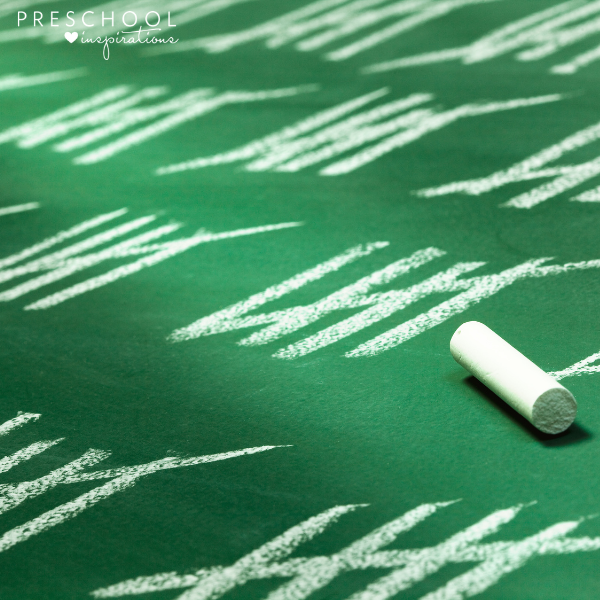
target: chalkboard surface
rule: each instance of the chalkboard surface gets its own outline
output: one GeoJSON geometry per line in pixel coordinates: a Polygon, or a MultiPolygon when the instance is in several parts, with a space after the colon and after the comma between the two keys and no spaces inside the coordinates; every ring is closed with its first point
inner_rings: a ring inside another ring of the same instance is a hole
{"type": "Polygon", "coordinates": [[[0,596],[3,600],[104,598],[321,600],[590,599],[600,595],[600,469],[598,392],[600,349],[600,205],[600,1],[580,0],[204,0],[78,2],[0,2],[0,520],[0,596]],[[566,434],[542,435],[453,361],[447,346],[456,327],[468,320],[482,321],[572,391],[579,403],[579,415],[566,434]]]}

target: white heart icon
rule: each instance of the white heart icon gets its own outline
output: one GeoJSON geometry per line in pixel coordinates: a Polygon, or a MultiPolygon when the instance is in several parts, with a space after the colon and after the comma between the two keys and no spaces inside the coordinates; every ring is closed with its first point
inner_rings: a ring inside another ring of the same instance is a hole
{"type": "Polygon", "coordinates": [[[78,38],[78,32],[66,32],[64,35],[65,39],[71,43],[75,42],[78,38]]]}

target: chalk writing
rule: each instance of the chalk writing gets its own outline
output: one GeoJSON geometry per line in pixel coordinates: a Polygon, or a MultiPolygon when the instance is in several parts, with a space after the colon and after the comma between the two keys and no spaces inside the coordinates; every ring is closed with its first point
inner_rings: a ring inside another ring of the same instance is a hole
{"type": "Polygon", "coordinates": [[[288,580],[266,596],[266,600],[304,600],[345,573],[375,569],[388,571],[363,589],[354,593],[348,600],[386,600],[430,577],[448,565],[459,563],[479,563],[474,567],[452,579],[436,590],[422,596],[420,600],[458,600],[480,594],[536,556],[558,555],[600,550],[600,538],[569,536],[585,519],[559,522],[519,541],[500,541],[481,543],[484,538],[494,534],[532,504],[515,506],[494,512],[472,525],[434,546],[415,549],[383,550],[402,534],[413,529],[439,511],[448,509],[455,502],[440,502],[418,506],[330,556],[288,558],[301,544],[309,541],[342,518],[369,505],[337,506],[303,522],[251,552],[230,566],[218,566],[202,569],[187,575],[169,572],[127,580],[92,592],[94,598],[117,598],[169,590],[186,589],[177,599],[182,600],[216,600],[251,581],[271,578],[288,580]]]}
{"type": "Polygon", "coordinates": [[[175,46],[152,49],[149,53],[156,54],[201,50],[213,53],[223,52],[250,42],[264,41],[267,48],[278,48],[292,43],[297,51],[320,51],[327,46],[336,45],[335,49],[327,50],[324,56],[327,60],[342,61],[378,46],[409,31],[464,7],[492,2],[497,0],[319,0],[271,20],[238,32],[182,41],[175,46]],[[361,36],[350,43],[345,38],[361,36]]]}
{"type": "Polygon", "coordinates": [[[27,203],[19,205],[15,205],[6,207],[0,207],[0,216],[4,216],[28,211],[38,209],[40,205],[36,202],[30,202],[32,203],[27,203]]]}
{"type": "MultiPolygon", "coordinates": [[[[0,484],[0,515],[59,486],[85,481],[108,480],[107,482],[18,526],[14,527],[0,536],[0,553],[12,547],[79,515],[96,504],[116,493],[131,488],[142,478],[165,469],[175,469],[225,460],[268,451],[281,446],[262,446],[215,454],[188,458],[170,457],[139,465],[96,471],[86,471],[87,467],[92,467],[109,457],[112,453],[102,450],[90,449],[79,458],[35,480],[16,483],[0,484]]],[[[52,440],[36,442],[0,460],[0,473],[7,471],[62,442],[64,438],[52,440]]],[[[0,436],[6,435],[15,429],[40,418],[40,414],[20,413],[17,417],[0,425],[0,436]]]]}
{"type": "Polygon", "coordinates": [[[315,86],[303,86],[253,92],[249,91],[230,91],[219,93],[209,88],[196,89],[151,106],[143,103],[166,95],[170,91],[167,86],[149,87],[135,92],[133,86],[123,85],[105,90],[91,97],[75,103],[44,116],[0,132],[0,144],[14,142],[20,148],[27,149],[70,135],[75,131],[83,129],[88,131],[68,138],[54,145],[54,151],[63,153],[81,149],[133,128],[133,130],[110,142],[73,159],[73,163],[79,165],[98,163],[126,150],[144,143],[175,128],[228,105],[270,100],[288,97],[315,90],[315,86]]]}
{"type": "MultiPolygon", "coordinates": [[[[470,45],[425,53],[379,63],[363,69],[363,73],[374,73],[397,69],[458,60],[467,65],[490,60],[500,56],[516,52],[516,59],[520,61],[538,61],[589,38],[600,34],[600,1],[570,0],[533,14],[509,24],[484,36],[470,45]]],[[[600,60],[600,46],[579,54],[567,61],[553,65],[550,69],[552,73],[566,75],[572,74],[594,62],[600,60]]]]}
{"type": "Polygon", "coordinates": [[[87,74],[87,69],[82,68],[80,69],[74,69],[63,71],[59,71],[29,76],[25,76],[19,73],[2,76],[0,78],[0,91],[48,84],[72,79],[83,76],[87,74]]]}
{"type": "Polygon", "coordinates": [[[272,357],[283,359],[296,359],[335,343],[386,319],[415,303],[434,294],[458,292],[458,294],[427,311],[386,331],[345,354],[349,358],[374,356],[400,345],[457,315],[518,281],[568,273],[574,271],[600,268],[600,260],[544,266],[551,258],[532,259],[496,274],[482,275],[464,279],[460,276],[485,266],[484,262],[460,262],[418,283],[403,289],[384,292],[373,291],[379,286],[391,283],[397,278],[434,260],[442,257],[447,253],[434,247],[418,250],[410,256],[399,260],[311,304],[261,314],[247,315],[252,311],[352,262],[388,246],[388,242],[377,242],[357,246],[321,264],[268,289],[173,332],[169,339],[175,343],[241,329],[263,327],[258,331],[239,341],[238,345],[253,346],[274,342],[311,324],[334,312],[359,308],[363,309],[333,325],[275,352],[272,357]]]}
{"type": "Polygon", "coordinates": [[[575,376],[579,376],[583,374],[591,374],[600,372],[600,365],[593,365],[600,360],[600,352],[597,352],[582,360],[562,370],[548,373],[558,380],[568,377],[575,376]]]}
{"type": "MultiPolygon", "coordinates": [[[[526,209],[530,209],[537,205],[583,184],[600,174],[600,157],[575,165],[546,166],[571,152],[583,148],[600,139],[600,123],[596,123],[535,154],[505,170],[499,171],[487,177],[451,183],[418,191],[417,196],[430,197],[459,193],[477,196],[512,183],[549,178],[553,180],[532,190],[519,194],[499,206],[526,209]]],[[[570,201],[585,202],[600,202],[600,186],[571,197],[570,201]]]]}
{"type": "Polygon", "coordinates": [[[348,115],[388,94],[390,88],[383,88],[320,112],[284,129],[230,151],[204,158],[198,158],[158,169],[157,174],[162,175],[236,162],[244,162],[246,171],[262,171],[295,172],[351,152],[355,153],[330,164],[319,171],[320,175],[331,176],[347,174],[419,139],[426,135],[450,125],[461,119],[554,102],[562,99],[559,94],[492,102],[471,103],[447,110],[422,106],[435,98],[431,93],[417,93],[401,99],[388,102],[350,116],[348,115]]]}
{"type": "Polygon", "coordinates": [[[175,232],[183,226],[179,223],[171,223],[153,228],[101,249],[97,249],[153,223],[159,218],[155,215],[140,217],[118,225],[32,260],[24,261],[86,232],[123,216],[127,213],[127,209],[120,209],[83,222],[21,251],[0,260],[0,285],[16,279],[35,274],[32,278],[0,292],[0,302],[12,301],[107,261],[121,260],[130,257],[137,257],[134,261],[116,267],[103,274],[72,285],[25,306],[25,310],[38,310],[47,309],[70,299],[111,283],[181,254],[201,244],[284,229],[301,225],[295,222],[247,228],[217,233],[201,230],[191,236],[158,243],[153,242],[175,232]]]}

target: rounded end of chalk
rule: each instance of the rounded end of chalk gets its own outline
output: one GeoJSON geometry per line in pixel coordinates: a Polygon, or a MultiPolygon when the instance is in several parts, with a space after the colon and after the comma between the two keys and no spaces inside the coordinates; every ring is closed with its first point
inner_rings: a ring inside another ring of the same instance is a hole
{"type": "Polygon", "coordinates": [[[450,351],[453,357],[458,363],[462,365],[462,360],[461,341],[463,333],[472,333],[473,331],[490,330],[485,325],[477,321],[470,321],[464,323],[457,328],[450,341],[450,351]]]}
{"type": "Polygon", "coordinates": [[[577,404],[575,399],[571,393],[565,388],[561,386],[546,391],[534,402],[532,413],[532,422],[536,428],[545,433],[550,434],[558,434],[563,432],[572,424],[575,419],[577,411],[577,404]]]}
{"type": "Polygon", "coordinates": [[[491,331],[485,324],[477,321],[468,321],[470,322],[465,322],[459,326],[453,335],[451,341],[451,345],[453,340],[458,339],[462,333],[469,333],[473,331],[491,331]]]}

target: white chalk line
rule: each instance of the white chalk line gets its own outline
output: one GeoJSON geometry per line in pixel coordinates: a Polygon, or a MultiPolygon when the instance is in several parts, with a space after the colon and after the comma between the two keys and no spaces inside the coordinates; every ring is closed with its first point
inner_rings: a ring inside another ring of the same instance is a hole
{"type": "Polygon", "coordinates": [[[461,313],[486,298],[490,297],[510,285],[520,280],[532,277],[537,278],[567,273],[579,270],[594,269],[600,268],[600,260],[583,261],[578,263],[568,263],[561,265],[541,266],[551,258],[533,259],[495,275],[487,275],[473,278],[466,280],[470,285],[467,290],[437,306],[361,345],[354,350],[345,354],[346,357],[374,356],[399,345],[461,313]]]}
{"type": "Polygon", "coordinates": [[[153,55],[201,50],[212,53],[224,52],[249,42],[264,41],[266,47],[272,49],[295,42],[295,49],[302,51],[320,50],[326,45],[338,42],[351,35],[357,35],[365,29],[376,29],[361,38],[325,54],[325,59],[338,61],[347,59],[425,24],[467,6],[487,3],[498,0],[444,0],[436,2],[429,0],[404,0],[388,2],[384,0],[320,0],[278,17],[241,31],[180,41],[177,45],[152,49],[146,53],[153,55]]]}
{"type": "Polygon", "coordinates": [[[201,1],[193,3],[188,3],[191,7],[173,16],[173,20],[179,25],[181,25],[192,22],[210,15],[217,12],[233,6],[255,0],[214,0],[206,2],[201,1]]]}
{"type": "Polygon", "coordinates": [[[152,54],[183,52],[201,49],[211,53],[218,53],[226,51],[242,44],[262,39],[272,38],[277,39],[289,28],[293,28],[304,20],[327,10],[333,9],[341,5],[347,4],[350,0],[318,0],[291,12],[248,29],[238,32],[182,41],[168,49],[160,48],[153,50],[152,54]]]}
{"type": "Polygon", "coordinates": [[[320,175],[339,175],[348,173],[370,163],[394,150],[405,146],[421,138],[427,134],[440,129],[462,118],[472,117],[520,108],[540,105],[561,100],[562,96],[558,94],[553,94],[531,98],[527,98],[481,104],[469,104],[424,118],[403,132],[397,133],[347,159],[344,159],[325,168],[320,171],[320,175]]]}
{"type": "Polygon", "coordinates": [[[579,376],[585,374],[590,374],[600,372],[600,365],[594,365],[592,364],[600,360],[600,351],[562,370],[550,372],[549,375],[558,380],[568,377],[575,376],[579,376]]]}
{"type": "MultiPolygon", "coordinates": [[[[239,341],[238,345],[251,346],[270,343],[313,323],[334,311],[362,308],[366,309],[274,353],[274,358],[295,359],[335,343],[384,319],[414,303],[436,293],[461,292],[456,296],[362,344],[344,355],[349,358],[374,356],[391,349],[467,310],[476,304],[518,281],[529,278],[538,278],[600,268],[600,259],[555,265],[542,266],[551,258],[532,259],[496,274],[459,279],[459,276],[483,266],[483,262],[458,263],[452,267],[408,288],[380,293],[371,293],[373,286],[388,283],[403,273],[444,255],[444,251],[434,248],[422,250],[333,293],[312,304],[281,309],[270,313],[247,315],[252,311],[269,301],[280,297],[325,274],[336,270],[348,262],[365,254],[361,245],[315,268],[220,311],[197,320],[188,326],[174,331],[168,339],[178,342],[251,327],[267,326],[239,341]]],[[[367,254],[378,247],[367,244],[367,254]]],[[[384,247],[388,244],[379,242],[378,248],[384,247]]]]}
{"type": "Polygon", "coordinates": [[[77,236],[89,230],[99,226],[109,221],[124,215],[128,209],[119,209],[119,210],[104,214],[89,220],[83,222],[67,230],[59,232],[59,233],[17,253],[0,260],[0,269],[4,269],[30,257],[40,253],[67,240],[77,236]]]}
{"type": "Polygon", "coordinates": [[[91,449],[78,459],[71,462],[64,466],[54,470],[48,474],[35,480],[18,483],[4,484],[0,484],[0,515],[18,506],[27,500],[37,497],[43,494],[61,484],[66,477],[71,476],[90,466],[94,465],[110,456],[110,452],[100,450],[91,449]]]}
{"type": "Polygon", "coordinates": [[[36,202],[32,202],[23,204],[0,208],[0,216],[2,216],[24,212],[34,210],[39,208],[40,204],[36,202]]]}
{"type": "Polygon", "coordinates": [[[600,186],[595,188],[579,194],[574,197],[570,199],[571,201],[586,202],[600,202],[600,186]]]}
{"type": "Polygon", "coordinates": [[[284,88],[277,90],[254,92],[226,92],[210,99],[204,100],[199,100],[190,106],[174,113],[153,124],[135,131],[105,146],[73,159],[74,164],[93,164],[109,158],[116,154],[147,141],[183,124],[215,110],[229,104],[243,103],[288,97],[315,90],[314,86],[298,86],[291,88],[284,88]]]}
{"type": "Polygon", "coordinates": [[[568,171],[552,181],[530,191],[519,195],[504,203],[501,206],[529,209],[539,204],[579,185],[600,174],[600,157],[580,165],[572,167],[568,171]]]}
{"type": "Polygon", "coordinates": [[[52,0],[6,0],[0,4],[0,18],[13,14],[17,10],[23,10],[31,6],[35,6],[43,4],[50,3],[52,0]]]}
{"type": "MultiPolygon", "coordinates": [[[[288,310],[271,325],[238,342],[241,345],[253,346],[269,343],[298,330],[320,319],[334,311],[341,310],[367,304],[377,300],[374,298],[365,298],[368,293],[372,291],[373,287],[387,284],[404,274],[444,255],[444,252],[436,248],[428,248],[416,252],[408,258],[401,259],[374,273],[342,289],[311,305],[298,307],[288,310]]],[[[297,347],[294,352],[301,354],[302,350],[297,347]]],[[[276,355],[280,358],[291,356],[276,355]]]]}
{"type": "Polygon", "coordinates": [[[330,160],[362,146],[367,146],[355,154],[321,169],[319,173],[326,176],[347,174],[415,141],[460,119],[485,115],[503,111],[536,106],[561,100],[564,96],[557,94],[484,103],[473,103],[442,111],[438,108],[425,108],[397,116],[393,115],[434,99],[429,93],[416,93],[402,99],[386,103],[346,118],[349,112],[362,108],[366,104],[378,99],[389,92],[386,87],[371,93],[341,104],[273,134],[227,152],[207,157],[202,157],[159,168],[155,174],[163,175],[248,160],[244,168],[249,171],[262,171],[295,172],[315,164],[330,160]],[[334,124],[330,124],[334,119],[347,118],[334,124]],[[318,126],[325,127],[319,131],[314,132],[318,126]]]}
{"type": "MultiPolygon", "coordinates": [[[[397,2],[379,9],[375,6],[385,3],[380,1],[370,2],[354,2],[348,8],[328,13],[328,17],[335,17],[334,19],[328,18],[326,24],[323,18],[306,23],[305,25],[313,25],[311,29],[316,30],[324,29],[324,31],[300,41],[295,45],[296,49],[306,52],[320,49],[326,45],[365,29],[370,28],[392,17],[408,14],[429,4],[427,0],[415,0],[407,2],[397,2]]],[[[277,47],[277,40],[272,38],[266,43],[269,48],[277,47]]],[[[295,37],[299,37],[312,32],[308,29],[295,37]]],[[[296,29],[301,29],[303,25],[299,25],[296,29]]]]}
{"type": "Polygon", "coordinates": [[[154,106],[119,111],[116,115],[106,119],[107,124],[97,126],[92,130],[68,139],[54,145],[53,150],[60,153],[69,152],[90,145],[100,140],[120,132],[135,125],[154,119],[162,115],[183,110],[198,101],[214,94],[214,90],[208,89],[196,89],[154,106]]]}
{"type": "Polygon", "coordinates": [[[251,579],[253,573],[257,568],[266,567],[273,562],[287,557],[301,544],[312,539],[341,517],[361,507],[361,505],[349,505],[335,507],[289,530],[282,535],[267,543],[238,561],[232,566],[203,579],[199,585],[180,596],[181,600],[207,600],[212,597],[219,597],[239,585],[240,581],[251,579]]]}
{"type": "Polygon", "coordinates": [[[482,266],[486,263],[476,262],[474,263],[460,263],[451,268],[407,289],[377,294],[373,299],[372,306],[317,333],[276,352],[273,356],[277,358],[288,359],[295,359],[335,343],[384,319],[433,293],[441,293],[455,291],[470,287],[470,282],[463,280],[457,280],[458,276],[482,266]]]}
{"type": "Polygon", "coordinates": [[[94,505],[116,493],[134,486],[140,478],[161,470],[220,461],[267,451],[282,446],[264,446],[188,459],[176,459],[170,458],[134,467],[106,471],[107,475],[99,476],[93,473],[88,477],[77,478],[77,473],[86,467],[106,458],[110,453],[91,449],[82,458],[35,481],[0,487],[0,514],[31,498],[39,495],[60,484],[102,478],[112,478],[110,481],[25,523],[12,529],[0,536],[0,553],[18,544],[55,526],[75,517],[94,505]]]}
{"type": "MultiPolygon", "coordinates": [[[[312,152],[308,152],[279,166],[275,170],[279,172],[296,172],[307,167],[329,160],[337,156],[402,130],[413,129],[433,115],[433,110],[429,109],[415,110],[380,124],[369,126],[363,126],[355,130],[351,129],[339,136],[338,139],[319,149],[312,152]]],[[[321,170],[320,174],[326,174],[329,168],[321,170]]],[[[254,170],[252,164],[246,167],[247,170],[254,170]]]]}
{"type": "Polygon", "coordinates": [[[156,171],[157,175],[171,174],[183,171],[251,159],[263,154],[267,155],[278,151],[279,148],[307,133],[326,125],[343,116],[388,93],[388,87],[356,98],[329,109],[317,113],[279,131],[234,150],[206,158],[199,158],[160,168],[156,171]]]}
{"type": "Polygon", "coordinates": [[[36,134],[55,124],[70,118],[78,116],[86,112],[103,105],[116,100],[132,92],[132,86],[123,85],[107,89],[87,99],[75,103],[49,114],[27,122],[21,125],[13,127],[0,133],[0,144],[27,138],[36,134]]]}
{"type": "MultiPolygon", "coordinates": [[[[435,187],[419,190],[416,194],[426,198],[456,193],[463,193],[477,196],[509,184],[541,178],[553,178],[552,181],[530,191],[520,194],[500,206],[530,209],[539,204],[579,185],[597,176],[600,172],[600,159],[596,158],[578,165],[547,167],[548,163],[558,160],[568,153],[584,147],[600,139],[600,123],[596,123],[535,154],[505,170],[499,171],[487,177],[450,183],[435,187]]],[[[595,189],[576,196],[570,200],[584,202],[597,202],[599,197],[595,189]]]]}
{"type": "Polygon", "coordinates": [[[365,51],[375,47],[406,32],[414,29],[428,22],[441,17],[459,8],[469,5],[481,4],[498,0],[448,0],[429,4],[412,16],[406,17],[397,22],[346,46],[326,54],[327,59],[333,61],[345,60],[365,51]]]}
{"type": "Polygon", "coordinates": [[[19,413],[15,418],[11,419],[0,425],[0,437],[6,435],[12,431],[19,428],[28,423],[33,421],[37,421],[41,416],[41,414],[27,413],[19,413]]]}
{"type": "Polygon", "coordinates": [[[278,448],[292,447],[288,445],[264,446],[247,448],[239,450],[196,457],[187,458],[175,457],[169,457],[144,464],[92,472],[70,474],[64,477],[61,483],[68,484],[101,479],[106,479],[117,478],[123,476],[129,476],[142,477],[159,471],[211,463],[232,458],[260,453],[278,448]]]}
{"type": "Polygon", "coordinates": [[[83,76],[87,74],[87,68],[80,68],[63,71],[59,71],[30,76],[25,76],[19,73],[0,77],[0,91],[3,91],[41,85],[46,85],[52,83],[69,80],[83,76]]]}
{"type": "Polygon", "coordinates": [[[437,572],[445,566],[453,561],[454,557],[466,549],[480,542],[483,538],[498,532],[503,525],[513,520],[522,508],[518,506],[493,513],[479,522],[451,537],[437,546],[414,552],[412,556],[402,568],[393,571],[387,575],[368,585],[364,591],[352,595],[348,600],[382,600],[390,598],[420,582],[437,572]]]}
{"type": "MultiPolygon", "coordinates": [[[[503,576],[521,567],[530,559],[537,554],[543,554],[544,545],[548,542],[562,539],[579,525],[580,521],[559,523],[535,535],[513,544],[504,551],[498,552],[473,569],[462,575],[457,577],[438,590],[424,596],[422,600],[461,600],[481,593],[496,583],[503,576]]],[[[595,540],[600,542],[600,537],[595,540]]],[[[600,548],[600,543],[596,549],[600,548]]]]}
{"type": "Polygon", "coordinates": [[[19,464],[32,458],[64,440],[64,438],[60,438],[60,439],[49,441],[36,442],[8,456],[6,456],[0,459],[0,473],[6,472],[19,464]]]}
{"type": "Polygon", "coordinates": [[[41,271],[46,272],[0,293],[0,301],[11,301],[108,260],[125,258],[129,256],[146,255],[132,263],[122,266],[46,297],[25,307],[26,310],[37,310],[51,307],[86,292],[108,284],[173,257],[200,244],[301,226],[300,222],[284,223],[248,228],[218,233],[212,233],[202,230],[190,237],[178,239],[159,244],[148,243],[172,233],[182,226],[178,222],[153,229],[94,253],[82,254],[88,251],[149,224],[156,219],[156,215],[141,217],[114,227],[24,264],[12,266],[56,245],[124,214],[126,210],[122,209],[89,220],[5,259],[0,260],[0,283],[5,283],[15,278],[41,271]]]}
{"type": "MultiPolygon", "coordinates": [[[[600,11],[600,3],[575,0],[562,3],[528,16],[495,30],[469,45],[463,47],[446,49],[387,61],[375,64],[363,69],[363,73],[375,73],[430,64],[434,64],[452,60],[460,60],[466,65],[490,60],[509,53],[516,52],[515,58],[520,61],[528,61],[541,60],[583,40],[600,33],[600,19],[596,16],[600,11]]],[[[577,55],[569,61],[552,66],[549,71],[556,74],[570,75],[600,59],[600,46],[577,55]]]]}
{"type": "Polygon", "coordinates": [[[355,349],[346,353],[345,357],[352,358],[370,356],[375,356],[397,346],[463,312],[472,306],[497,293],[505,287],[524,277],[531,276],[536,267],[550,259],[541,258],[529,261],[495,275],[490,275],[473,278],[473,284],[465,291],[410,320],[405,322],[362,344],[355,349]]]}
{"type": "Polygon", "coordinates": [[[297,50],[306,51],[318,49],[339,37],[343,37],[354,31],[358,31],[363,27],[366,20],[375,23],[387,17],[384,13],[395,14],[408,12],[412,9],[423,4],[429,0],[414,0],[408,3],[404,2],[379,10],[375,7],[385,3],[385,0],[356,0],[318,16],[291,24],[266,40],[266,46],[271,50],[304,38],[305,39],[294,44],[297,50]],[[351,28],[350,32],[346,33],[347,28],[351,28]]]}
{"type": "MultiPolygon", "coordinates": [[[[413,94],[408,97],[382,105],[328,127],[311,136],[306,136],[272,148],[270,153],[249,164],[245,168],[250,171],[263,171],[276,167],[277,171],[293,172],[315,163],[340,154],[353,147],[362,145],[373,139],[384,136],[390,128],[392,132],[402,127],[410,126],[413,113],[388,121],[384,124],[372,127],[365,127],[366,125],[430,100],[434,97],[430,94],[413,94]],[[330,144],[321,150],[312,152],[309,151],[325,144],[330,144]],[[326,155],[321,156],[324,151],[326,155]]],[[[388,90],[384,88],[372,94],[382,94],[388,90]]]]}
{"type": "Polygon", "coordinates": [[[278,299],[312,282],[320,279],[330,273],[335,272],[344,266],[387,246],[390,242],[374,242],[376,243],[362,244],[351,248],[329,260],[296,275],[279,284],[269,287],[265,291],[252,295],[246,300],[237,303],[210,316],[199,319],[187,327],[175,330],[169,337],[170,341],[179,342],[194,339],[202,336],[215,334],[233,330],[238,328],[238,324],[244,315],[271,301],[278,299]]]}
{"type": "Polygon", "coordinates": [[[160,97],[168,92],[168,88],[164,86],[145,88],[126,97],[104,105],[74,118],[59,120],[37,129],[28,135],[21,137],[17,143],[18,147],[24,149],[34,148],[46,142],[68,134],[72,131],[82,128],[98,126],[106,122],[112,122],[125,112],[142,102],[160,97]]]}
{"type": "MultiPolygon", "coordinates": [[[[202,234],[166,243],[162,249],[148,256],[142,258],[132,263],[118,267],[104,274],[87,280],[50,295],[26,306],[24,310],[41,310],[50,308],[78,296],[121,279],[164,261],[199,245],[210,242],[290,228],[299,227],[303,223],[294,222],[248,228],[213,234],[202,234]]],[[[177,227],[173,225],[159,229],[164,231],[177,227]]],[[[162,231],[155,231],[162,235],[162,231]]],[[[4,296],[0,294],[0,300],[4,296]]],[[[135,246],[135,242],[130,245],[135,246]]]]}
{"type": "Polygon", "coordinates": [[[120,258],[123,251],[128,249],[171,233],[177,230],[181,226],[177,224],[171,224],[157,228],[136,236],[99,252],[86,255],[82,257],[77,257],[62,261],[54,265],[50,263],[48,272],[0,293],[0,302],[12,301],[24,295],[61,280],[74,274],[97,265],[107,260],[120,258]]]}
{"type": "Polygon", "coordinates": [[[555,74],[569,75],[573,74],[592,63],[600,60],[600,46],[599,46],[587,52],[582,53],[570,61],[556,65],[551,68],[551,72],[555,74]]]}
{"type": "Polygon", "coordinates": [[[297,575],[289,582],[283,585],[268,596],[268,600],[297,600],[305,598],[327,585],[338,576],[349,570],[349,565],[355,565],[367,557],[371,557],[381,548],[393,542],[401,534],[410,530],[437,511],[452,503],[440,503],[431,505],[422,505],[378,529],[349,546],[327,560],[309,560],[297,570],[297,575]]]}
{"type": "MultiPolygon", "coordinates": [[[[16,483],[0,484],[0,515],[60,485],[110,478],[110,481],[23,524],[13,528],[0,536],[0,552],[4,551],[80,514],[87,509],[115,493],[133,486],[139,479],[160,471],[216,462],[259,453],[287,446],[259,446],[221,453],[187,458],[169,457],[144,464],[100,471],[84,472],[86,468],[93,466],[109,457],[111,453],[102,450],[90,449],[79,458],[35,480],[16,483]]],[[[23,462],[29,460],[61,442],[64,438],[54,440],[37,442],[0,459],[0,473],[6,472],[23,462]]],[[[42,415],[30,413],[20,413],[14,418],[0,425],[0,436],[5,435],[29,422],[36,421],[42,415]]]]}
{"type": "Polygon", "coordinates": [[[192,90],[158,104],[138,106],[143,102],[151,101],[166,94],[169,90],[167,86],[149,87],[134,93],[132,86],[121,86],[109,89],[92,97],[0,133],[0,143],[15,142],[19,148],[29,149],[49,141],[66,136],[80,129],[92,129],[82,134],[77,134],[54,145],[54,150],[58,152],[68,152],[87,146],[112,135],[119,134],[128,128],[138,127],[120,137],[73,159],[74,165],[94,164],[108,159],[119,153],[139,145],[225,106],[280,99],[314,91],[318,88],[313,84],[294,87],[255,91],[227,91],[217,95],[213,89],[203,88],[192,90]]]}
{"type": "Polygon", "coordinates": [[[557,5],[514,22],[494,31],[468,46],[446,49],[379,63],[363,69],[363,73],[383,72],[395,69],[447,61],[457,59],[461,59],[468,64],[490,59],[519,47],[520,44],[527,44],[530,34],[523,35],[523,31],[536,26],[540,23],[563,13],[570,8],[582,4],[576,0],[557,5]]]}
{"type": "Polygon", "coordinates": [[[9,269],[0,270],[0,283],[4,283],[18,277],[39,271],[64,267],[74,262],[66,260],[75,256],[112,240],[144,226],[155,220],[157,216],[151,215],[151,216],[139,218],[105,231],[40,258],[29,262],[23,265],[9,269]]]}
{"type": "Polygon", "coordinates": [[[284,560],[301,545],[324,531],[341,517],[367,505],[337,506],[301,523],[248,554],[230,566],[216,566],[185,575],[169,572],[135,578],[92,591],[91,595],[96,598],[114,598],[187,588],[178,598],[182,600],[217,600],[232,590],[254,580],[277,578],[291,578],[267,595],[266,600],[303,600],[328,585],[342,574],[365,569],[384,569],[391,572],[351,596],[351,600],[387,600],[439,571],[448,564],[476,562],[480,564],[426,596],[430,600],[458,600],[483,592],[508,574],[522,567],[533,557],[600,550],[600,538],[571,538],[567,537],[583,520],[558,523],[522,540],[481,543],[482,539],[497,532],[516,517],[525,506],[520,505],[496,511],[437,545],[426,548],[402,550],[382,550],[404,533],[411,530],[438,511],[453,505],[454,501],[421,505],[379,528],[331,556],[300,557],[284,560]]]}

